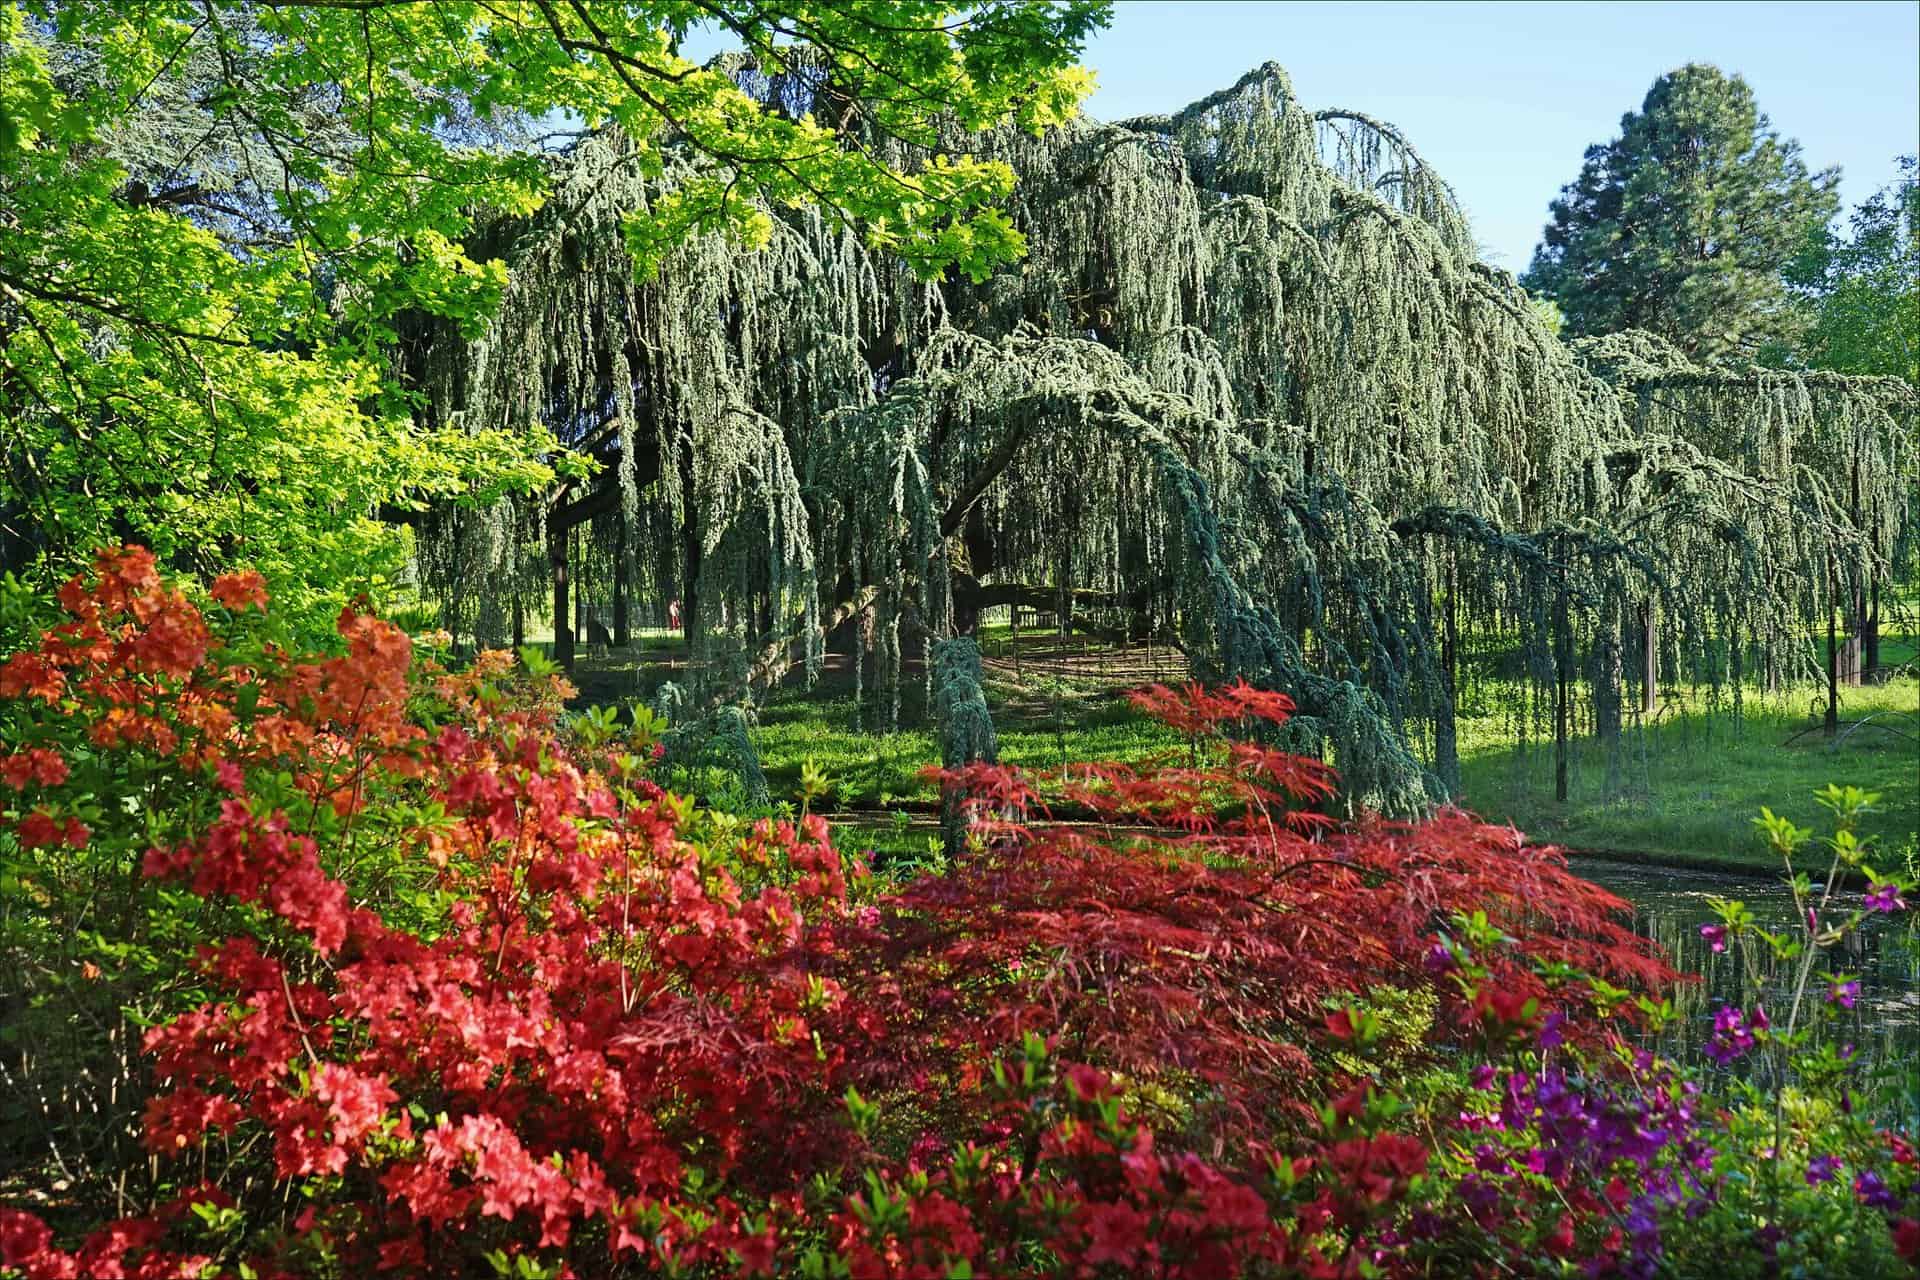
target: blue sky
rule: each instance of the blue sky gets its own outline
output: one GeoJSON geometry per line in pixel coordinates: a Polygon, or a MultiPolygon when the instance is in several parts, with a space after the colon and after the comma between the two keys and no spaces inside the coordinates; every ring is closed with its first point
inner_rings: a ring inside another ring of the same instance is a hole
{"type": "Polygon", "coordinates": [[[1091,41],[1084,59],[1101,80],[1087,111],[1102,119],[1176,110],[1270,59],[1285,66],[1306,106],[1353,108],[1397,124],[1462,198],[1487,257],[1510,270],[1524,270],[1558,188],[1576,175],[1586,146],[1615,136],[1622,113],[1637,108],[1658,74],[1694,60],[1742,74],[1781,135],[1800,139],[1810,168],[1842,167],[1842,198],[1849,207],[1895,176],[1894,156],[1920,149],[1920,5],[1907,0],[1874,3],[1284,3],[1118,0],[1111,28],[1091,41]]]}

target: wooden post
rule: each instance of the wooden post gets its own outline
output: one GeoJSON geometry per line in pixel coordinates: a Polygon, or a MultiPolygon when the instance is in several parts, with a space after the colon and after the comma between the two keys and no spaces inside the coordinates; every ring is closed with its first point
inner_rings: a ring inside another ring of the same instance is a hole
{"type": "Polygon", "coordinates": [[[1865,595],[1857,585],[1850,588],[1846,596],[1846,626],[1841,648],[1841,682],[1851,687],[1862,685],[1863,665],[1863,643],[1866,624],[1865,595]]]}
{"type": "Polygon", "coordinates": [[[573,584],[573,632],[576,647],[586,635],[585,615],[586,589],[582,536],[577,525],[572,533],[572,558],[582,564],[582,572],[575,575],[576,580],[573,584]]]}
{"type": "Polygon", "coordinates": [[[1869,682],[1877,681],[1880,667],[1880,626],[1881,620],[1879,583],[1876,579],[1871,588],[1869,608],[1863,618],[1861,632],[1861,666],[1863,679],[1869,682]]]}
{"type": "Polygon", "coordinates": [[[1010,606],[1011,639],[1017,683],[1024,684],[1024,675],[1021,651],[1019,625],[1020,607],[1017,602],[1010,606]]]}

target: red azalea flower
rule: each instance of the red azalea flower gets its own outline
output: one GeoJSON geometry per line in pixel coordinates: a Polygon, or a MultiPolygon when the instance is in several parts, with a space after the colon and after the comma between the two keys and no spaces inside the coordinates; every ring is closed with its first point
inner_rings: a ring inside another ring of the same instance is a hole
{"type": "Polygon", "coordinates": [[[262,574],[250,569],[226,574],[216,578],[209,588],[210,593],[217,602],[232,611],[239,612],[251,606],[265,610],[268,604],[268,595],[262,574]]]}

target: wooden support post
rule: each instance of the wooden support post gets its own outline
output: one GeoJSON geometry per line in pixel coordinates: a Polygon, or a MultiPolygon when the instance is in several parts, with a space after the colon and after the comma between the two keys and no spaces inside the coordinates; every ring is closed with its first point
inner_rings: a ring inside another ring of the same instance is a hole
{"type": "Polygon", "coordinates": [[[1880,629],[1881,621],[1880,588],[1877,579],[1870,589],[1870,603],[1862,622],[1861,635],[1861,666],[1863,681],[1878,682],[1881,660],[1881,644],[1880,629]]]}
{"type": "Polygon", "coordinates": [[[1841,660],[1840,681],[1848,686],[1857,687],[1862,684],[1863,668],[1863,644],[1866,625],[1865,595],[1857,585],[1846,593],[1845,618],[1845,632],[1840,651],[1841,660]]]}
{"type": "Polygon", "coordinates": [[[1016,682],[1024,685],[1024,675],[1021,651],[1019,622],[1020,616],[1020,606],[1016,603],[1010,607],[1011,637],[1016,675],[1016,682]]]}

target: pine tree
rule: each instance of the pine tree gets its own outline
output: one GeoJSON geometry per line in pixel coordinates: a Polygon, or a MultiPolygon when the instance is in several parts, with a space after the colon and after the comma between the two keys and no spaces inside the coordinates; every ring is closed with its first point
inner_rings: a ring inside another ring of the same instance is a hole
{"type": "Polygon", "coordinates": [[[1523,282],[1532,292],[1557,301],[1566,317],[1569,336],[1594,336],[1636,328],[1658,333],[1697,361],[1753,357],[1765,344],[1787,340],[1799,323],[1782,270],[1837,210],[1836,169],[1809,175],[1796,141],[1778,137],[1743,78],[1693,63],[1657,79],[1639,111],[1623,116],[1619,137],[1588,149],[1581,173],[1552,205],[1552,218],[1523,282]]]}

